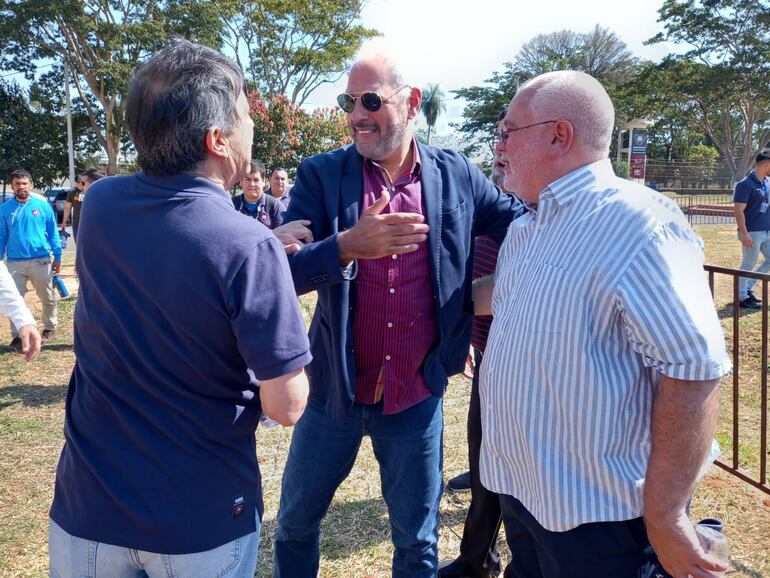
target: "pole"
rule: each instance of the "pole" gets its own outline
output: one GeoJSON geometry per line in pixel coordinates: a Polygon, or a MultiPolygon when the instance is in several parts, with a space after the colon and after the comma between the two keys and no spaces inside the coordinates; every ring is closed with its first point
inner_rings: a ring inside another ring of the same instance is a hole
{"type": "Polygon", "coordinates": [[[72,118],[71,111],[70,85],[69,76],[69,65],[65,56],[64,63],[64,78],[66,102],[66,119],[68,146],[69,168],[69,179],[70,187],[74,187],[75,179],[74,149],[73,140],[72,118]]]}

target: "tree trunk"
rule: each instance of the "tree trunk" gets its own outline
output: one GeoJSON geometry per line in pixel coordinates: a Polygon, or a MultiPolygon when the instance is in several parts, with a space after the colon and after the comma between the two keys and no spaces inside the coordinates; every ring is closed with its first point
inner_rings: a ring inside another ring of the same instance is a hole
{"type": "Polygon", "coordinates": [[[107,159],[107,165],[106,174],[110,176],[118,174],[118,163],[121,145],[119,135],[107,135],[107,141],[108,145],[106,149],[107,159]]]}

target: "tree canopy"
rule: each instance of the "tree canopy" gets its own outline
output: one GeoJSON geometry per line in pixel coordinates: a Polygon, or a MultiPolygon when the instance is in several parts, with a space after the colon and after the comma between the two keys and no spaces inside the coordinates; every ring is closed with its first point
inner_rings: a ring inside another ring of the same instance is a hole
{"type": "Polygon", "coordinates": [[[359,0],[265,0],[242,2],[232,0],[0,0],[0,42],[4,47],[0,60],[0,70],[23,71],[29,80],[40,77],[42,71],[57,82],[43,83],[53,91],[63,91],[65,62],[69,67],[80,103],[90,122],[94,139],[106,153],[108,174],[115,174],[121,149],[128,143],[125,121],[125,97],[130,71],[141,61],[176,35],[219,49],[227,45],[245,72],[251,87],[260,89],[267,98],[286,93],[292,102],[302,103],[320,83],[336,80],[363,40],[377,33],[358,24],[363,3],[359,0]]]}
{"type": "Polygon", "coordinates": [[[598,25],[587,34],[567,30],[537,35],[523,45],[512,62],[504,63],[502,72],[495,72],[481,85],[458,89],[455,93],[468,102],[463,112],[463,121],[454,127],[471,140],[471,144],[464,151],[472,155],[487,146],[490,151],[494,142],[499,114],[512,98],[520,84],[533,77],[546,72],[568,69],[586,72],[598,79],[610,91],[632,77],[638,65],[638,59],[632,55],[625,43],[613,32],[598,25]]]}
{"type": "Polygon", "coordinates": [[[125,131],[125,93],[130,72],[139,61],[161,46],[175,33],[214,46],[219,45],[218,16],[210,9],[210,4],[201,0],[169,0],[162,2],[150,0],[115,1],[104,0],[0,0],[0,41],[4,46],[0,67],[24,72],[30,80],[35,77],[37,66],[51,65],[58,74],[65,62],[72,72],[72,80],[89,118],[97,140],[107,155],[109,173],[114,175],[125,131]]]}
{"type": "Polygon", "coordinates": [[[318,109],[310,114],[296,104],[291,103],[285,95],[274,96],[267,101],[256,91],[249,94],[250,113],[255,125],[255,129],[252,156],[264,163],[268,170],[278,166],[286,167],[292,175],[300,161],[310,156],[334,149],[351,142],[345,116],[341,111],[333,109],[318,109]]]}
{"type": "MultiPolygon", "coordinates": [[[[0,82],[0,180],[5,181],[5,176],[15,169],[23,168],[31,171],[36,185],[41,186],[50,186],[57,182],[62,174],[66,174],[68,166],[65,119],[61,112],[59,103],[48,98],[48,91],[33,83],[28,92],[16,84],[0,82]]],[[[76,110],[73,116],[73,131],[77,150],[83,157],[94,152],[94,147],[89,124],[85,114],[76,110]]]]}
{"type": "Polygon", "coordinates": [[[378,34],[376,30],[366,28],[358,24],[363,3],[359,0],[218,0],[223,9],[224,22],[229,33],[225,40],[230,47],[246,75],[251,86],[261,91],[267,99],[283,94],[293,103],[302,105],[311,93],[323,83],[336,81],[346,69],[347,62],[357,51],[363,41],[378,34]]]}
{"type": "Polygon", "coordinates": [[[431,144],[431,136],[432,130],[436,123],[439,116],[446,111],[445,95],[439,84],[429,84],[423,92],[423,97],[421,106],[421,110],[425,118],[428,127],[427,134],[427,144],[431,144]]]}
{"type": "Polygon", "coordinates": [[[770,144],[770,20],[770,3],[766,0],[666,0],[659,11],[659,20],[665,29],[647,42],[652,43],[667,41],[685,45],[689,50],[680,55],[670,55],[657,65],[646,65],[627,91],[637,94],[637,112],[656,119],[662,107],[670,114],[677,114],[697,126],[715,145],[730,168],[735,181],[742,178],[752,163],[756,152],[770,144]]]}

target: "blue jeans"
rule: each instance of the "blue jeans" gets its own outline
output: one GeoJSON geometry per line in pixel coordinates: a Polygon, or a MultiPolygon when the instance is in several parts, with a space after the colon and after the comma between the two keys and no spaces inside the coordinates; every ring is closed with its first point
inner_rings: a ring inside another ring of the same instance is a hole
{"type": "Polygon", "coordinates": [[[311,401],[295,428],[283,478],[275,541],[275,578],[310,578],[318,575],[320,552],[320,524],[332,501],[335,491],[352,470],[363,436],[369,435],[379,465],[382,491],[388,510],[394,548],[391,576],[399,578],[435,577],[437,570],[437,549],[439,506],[442,490],[442,436],[443,430],[442,399],[432,396],[415,406],[395,415],[382,415],[382,403],[370,406],[355,404],[350,414],[340,423],[332,421],[323,410],[311,401]]]}
{"type": "Polygon", "coordinates": [[[256,531],[208,551],[177,555],[167,555],[137,550],[79,538],[68,533],[52,520],[49,520],[49,578],[250,578],[254,577],[259,543],[260,521],[257,513],[256,531]]]}
{"type": "MultiPolygon", "coordinates": [[[[764,258],[763,262],[759,267],[756,272],[761,273],[766,273],[770,271],[770,231],[750,231],[749,234],[753,242],[753,246],[749,248],[742,246],[742,260],[740,266],[742,270],[752,271],[758,259],[761,251],[764,258]]],[[[757,283],[756,279],[741,277],[739,281],[739,299],[743,300],[748,297],[748,293],[753,287],[757,283]]]]}

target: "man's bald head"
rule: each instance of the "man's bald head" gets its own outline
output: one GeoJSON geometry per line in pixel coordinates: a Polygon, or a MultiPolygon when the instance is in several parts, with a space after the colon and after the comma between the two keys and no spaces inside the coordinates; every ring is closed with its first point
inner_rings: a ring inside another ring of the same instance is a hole
{"type": "Polygon", "coordinates": [[[351,66],[351,75],[355,69],[367,69],[376,73],[380,78],[384,86],[399,87],[409,83],[405,81],[402,64],[397,57],[396,53],[386,40],[378,37],[369,40],[363,44],[357,53],[351,66]]]}
{"type": "Polygon", "coordinates": [[[517,93],[516,98],[526,98],[533,116],[551,119],[564,119],[570,121],[574,130],[574,140],[585,152],[598,155],[597,160],[608,156],[614,125],[614,108],[611,100],[605,89],[596,79],[585,73],[576,71],[555,71],[538,76],[524,84],[517,93]]]}
{"type": "Polygon", "coordinates": [[[383,88],[393,88],[404,85],[403,77],[398,68],[398,64],[386,54],[371,54],[360,58],[353,63],[350,73],[352,74],[364,72],[365,74],[376,75],[380,80],[383,88]]]}
{"type": "Polygon", "coordinates": [[[501,155],[505,173],[505,187],[527,202],[537,203],[541,191],[551,182],[585,165],[607,158],[614,125],[614,109],[608,95],[599,82],[583,72],[559,71],[538,76],[520,87],[510,104],[503,122],[502,138],[495,151],[501,155]]]}

